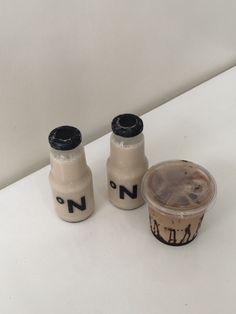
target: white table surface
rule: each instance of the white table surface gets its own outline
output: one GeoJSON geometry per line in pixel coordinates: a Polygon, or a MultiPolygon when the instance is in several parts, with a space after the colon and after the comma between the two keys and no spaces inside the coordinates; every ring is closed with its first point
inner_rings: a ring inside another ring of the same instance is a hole
{"type": "Polygon", "coordinates": [[[178,97],[143,116],[146,141],[146,152],[151,165],[164,160],[175,159],[187,159],[205,166],[214,176],[218,185],[218,197],[214,208],[206,215],[198,237],[191,243],[182,247],[170,247],[159,242],[150,232],[146,207],[131,211],[118,210],[107,201],[105,163],[109,153],[109,134],[86,146],[87,160],[93,172],[96,202],[96,210],[93,216],[82,223],[72,224],[64,222],[57,217],[54,211],[48,180],[49,167],[44,168],[0,191],[0,313],[39,314],[88,314],[113,314],[117,313],[142,314],[182,314],[186,313],[197,314],[204,313],[209,314],[236,313],[236,72],[236,67],[178,97]]]}

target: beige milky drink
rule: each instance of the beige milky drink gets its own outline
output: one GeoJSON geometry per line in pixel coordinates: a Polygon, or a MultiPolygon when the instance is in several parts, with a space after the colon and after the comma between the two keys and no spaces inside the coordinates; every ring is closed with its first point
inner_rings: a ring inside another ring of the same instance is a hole
{"type": "Polygon", "coordinates": [[[148,168],[148,162],[144,150],[144,137],[142,133],[143,127],[143,122],[138,116],[131,114],[123,114],[114,118],[112,122],[112,132],[110,140],[110,156],[107,162],[107,171],[108,187],[109,199],[116,207],[124,209],[133,209],[139,207],[144,204],[144,201],[141,192],[141,184],[143,176],[148,168]]]}
{"type": "Polygon", "coordinates": [[[212,203],[216,195],[216,184],[214,179],[207,170],[200,166],[191,162],[183,160],[176,160],[161,163],[150,168],[143,179],[142,190],[144,197],[148,204],[151,231],[157,239],[166,244],[177,246],[183,245],[192,241],[197,235],[203,219],[206,210],[212,203]]]}
{"type": "Polygon", "coordinates": [[[68,222],[79,222],[89,217],[94,210],[94,201],[92,177],[91,171],[87,164],[84,149],[81,143],[81,134],[78,129],[70,126],[64,126],[54,129],[49,136],[49,142],[51,147],[50,154],[51,169],[49,179],[53,194],[54,202],[56,211],[59,217],[68,222]]]}

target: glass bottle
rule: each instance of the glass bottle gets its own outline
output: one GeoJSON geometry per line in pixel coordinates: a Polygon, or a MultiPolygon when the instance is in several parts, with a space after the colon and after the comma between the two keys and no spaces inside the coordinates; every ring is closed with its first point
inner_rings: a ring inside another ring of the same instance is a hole
{"type": "Polygon", "coordinates": [[[58,216],[64,220],[70,222],[78,222],[88,218],[94,212],[94,200],[92,176],[91,171],[87,164],[83,145],[81,143],[82,139],[80,131],[76,128],[71,126],[61,126],[52,131],[49,136],[49,142],[51,147],[50,152],[50,156],[51,170],[49,175],[49,179],[53,195],[55,207],[58,216]]]}
{"type": "Polygon", "coordinates": [[[110,139],[110,156],[107,161],[107,169],[108,191],[109,199],[112,204],[119,208],[126,209],[133,209],[139,207],[145,203],[141,194],[141,183],[143,176],[148,169],[148,161],[145,155],[144,147],[143,122],[138,116],[131,114],[123,114],[114,118],[112,122],[112,132],[110,139]]]}

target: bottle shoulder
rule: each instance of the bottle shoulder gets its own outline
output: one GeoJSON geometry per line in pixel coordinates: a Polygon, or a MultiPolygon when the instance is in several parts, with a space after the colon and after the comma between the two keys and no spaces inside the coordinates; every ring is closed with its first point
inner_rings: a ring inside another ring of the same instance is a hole
{"type": "Polygon", "coordinates": [[[125,149],[134,148],[144,145],[144,136],[142,133],[134,137],[127,138],[115,135],[116,134],[111,134],[110,141],[111,148],[112,147],[116,147],[121,149],[125,149]]]}
{"type": "Polygon", "coordinates": [[[129,164],[123,165],[125,164],[115,162],[109,157],[107,161],[107,172],[110,173],[118,173],[123,174],[128,176],[133,175],[137,175],[139,174],[147,171],[149,165],[148,160],[145,155],[145,158],[141,161],[137,163],[129,164]]]}
{"type": "Polygon", "coordinates": [[[50,157],[53,161],[54,160],[62,162],[66,162],[74,159],[78,159],[85,154],[84,148],[82,144],[74,149],[70,150],[57,150],[53,148],[50,149],[50,157]]]}
{"type": "Polygon", "coordinates": [[[134,160],[134,161],[129,163],[121,162],[124,160],[114,159],[110,156],[108,158],[106,162],[106,166],[109,167],[120,168],[125,169],[129,168],[144,167],[148,167],[149,163],[148,159],[147,158],[145,154],[143,158],[138,160],[134,160]]]}
{"type": "Polygon", "coordinates": [[[50,171],[49,174],[49,180],[50,184],[56,188],[57,187],[71,187],[71,189],[78,189],[78,187],[82,187],[88,185],[92,180],[92,174],[91,169],[87,166],[86,165],[86,169],[84,169],[83,173],[77,177],[73,177],[73,179],[70,177],[64,177],[54,176],[54,175],[53,171],[50,171]]]}

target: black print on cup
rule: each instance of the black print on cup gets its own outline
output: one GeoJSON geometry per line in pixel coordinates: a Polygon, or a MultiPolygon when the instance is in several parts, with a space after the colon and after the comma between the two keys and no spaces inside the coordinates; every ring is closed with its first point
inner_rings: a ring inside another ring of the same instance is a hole
{"type": "Polygon", "coordinates": [[[188,243],[190,241],[191,235],[191,224],[190,224],[185,228],[185,232],[184,236],[180,242],[181,244],[188,243]]]}
{"type": "MultiPolygon", "coordinates": [[[[79,204],[72,200],[67,200],[67,205],[69,214],[70,213],[74,213],[74,207],[82,211],[86,210],[86,200],[84,195],[82,198],[81,196],[81,204],[79,204]]],[[[62,205],[63,204],[65,203],[64,199],[63,199],[60,197],[56,197],[57,202],[62,205]]]]}
{"type": "Polygon", "coordinates": [[[183,229],[179,229],[169,228],[164,227],[165,230],[169,232],[169,237],[167,242],[162,236],[161,236],[159,227],[160,225],[157,221],[150,216],[149,217],[150,223],[150,227],[152,232],[157,239],[162,242],[169,245],[178,246],[184,245],[194,240],[197,235],[203,219],[204,215],[200,218],[196,231],[191,238],[191,224],[187,224],[189,225],[187,227],[183,229]],[[178,243],[176,237],[178,231],[183,232],[184,232],[184,234],[182,238],[178,243]]]}
{"type": "MultiPolygon", "coordinates": [[[[121,185],[119,187],[119,195],[120,199],[125,199],[125,194],[129,196],[130,198],[135,199],[137,198],[138,187],[137,185],[133,185],[133,189],[132,191],[128,190],[125,186],[121,185]]],[[[117,184],[112,181],[110,181],[110,186],[114,189],[118,188],[117,187],[117,184]]]]}
{"type": "Polygon", "coordinates": [[[194,239],[197,235],[202,223],[202,221],[204,217],[204,215],[200,218],[198,226],[194,235],[193,238],[194,239]]]}
{"type": "Polygon", "coordinates": [[[176,230],[171,228],[166,229],[169,230],[169,238],[168,243],[171,244],[176,244],[176,230]]]}

